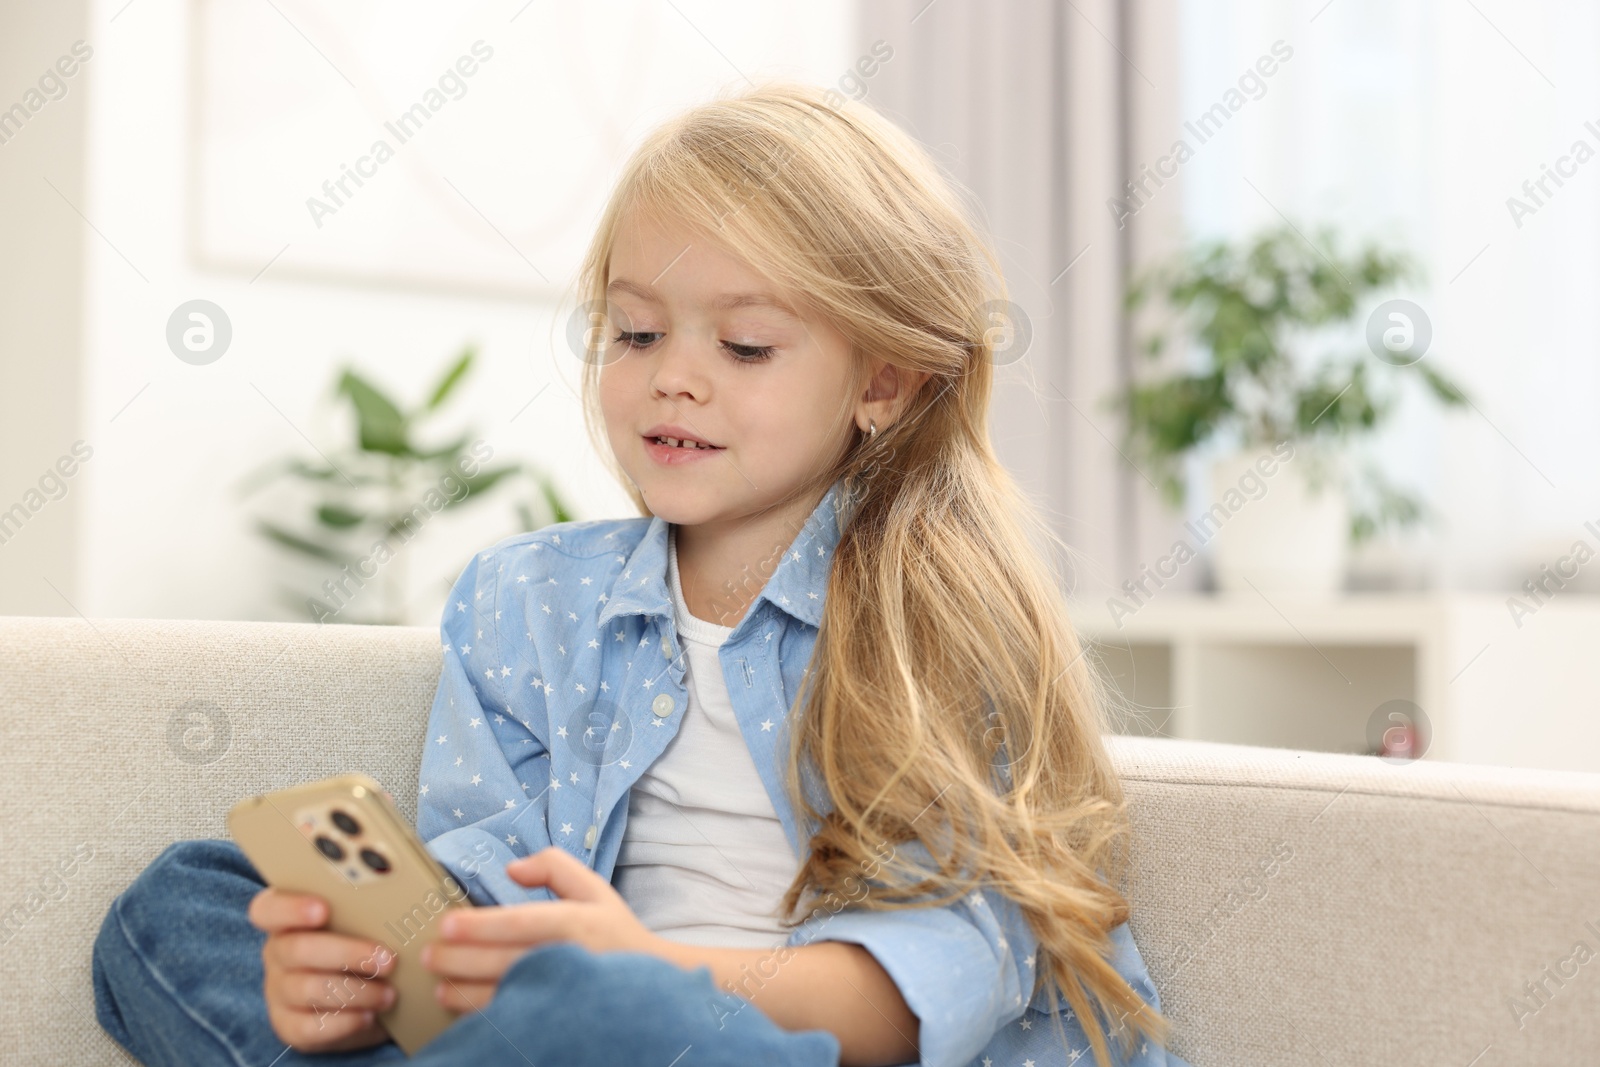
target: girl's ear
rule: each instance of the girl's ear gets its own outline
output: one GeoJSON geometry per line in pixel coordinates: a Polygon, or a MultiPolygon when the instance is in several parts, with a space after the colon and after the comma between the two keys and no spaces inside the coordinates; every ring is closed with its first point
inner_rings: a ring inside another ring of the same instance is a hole
{"type": "Polygon", "coordinates": [[[930,376],[928,372],[898,367],[888,362],[879,360],[876,368],[869,379],[867,387],[857,405],[856,421],[864,433],[873,422],[880,431],[895,421],[904,405],[930,376]]]}

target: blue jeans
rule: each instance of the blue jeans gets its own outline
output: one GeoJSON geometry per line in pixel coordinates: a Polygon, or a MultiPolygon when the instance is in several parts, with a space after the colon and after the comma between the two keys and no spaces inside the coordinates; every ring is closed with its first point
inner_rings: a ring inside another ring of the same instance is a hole
{"type": "MultiPolygon", "coordinates": [[[[270,1027],[264,999],[261,949],[266,936],[247,921],[247,907],[264,882],[242,852],[229,840],[194,840],[170,845],[111,905],[93,948],[93,975],[97,1017],[103,1028],[141,1063],[238,1067],[352,1067],[409,1060],[393,1042],[353,1052],[305,1054],[287,1048],[270,1027]]],[[[570,942],[551,942],[526,952],[506,971],[488,1008],[463,1016],[408,1061],[421,1067],[470,1064],[474,1067],[592,1067],[634,1064],[682,1067],[746,1067],[751,1064],[838,1067],[839,1043],[830,1031],[786,1032],[748,1002],[714,987],[709,968],[687,971],[642,952],[595,953],[570,942]]]]}

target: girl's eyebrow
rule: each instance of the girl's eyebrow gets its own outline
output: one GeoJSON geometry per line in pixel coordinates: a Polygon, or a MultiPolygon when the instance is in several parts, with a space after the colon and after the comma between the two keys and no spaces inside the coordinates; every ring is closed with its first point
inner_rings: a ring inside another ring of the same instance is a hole
{"type": "MultiPolygon", "coordinates": [[[[799,321],[801,317],[792,307],[773,294],[766,292],[749,292],[745,293],[726,293],[709,302],[709,307],[715,310],[733,310],[746,307],[757,307],[769,309],[799,321]]],[[[607,293],[627,293],[653,303],[661,303],[659,298],[650,287],[622,279],[615,279],[608,284],[607,293]]]]}

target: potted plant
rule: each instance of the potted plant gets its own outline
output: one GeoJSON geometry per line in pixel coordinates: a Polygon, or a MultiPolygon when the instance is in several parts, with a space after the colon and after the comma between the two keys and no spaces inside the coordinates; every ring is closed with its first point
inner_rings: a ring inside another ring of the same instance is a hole
{"type": "Polygon", "coordinates": [[[1134,280],[1124,306],[1132,314],[1158,294],[1174,315],[1140,344],[1147,358],[1160,358],[1175,335],[1194,339],[1191,365],[1133,383],[1112,400],[1125,419],[1127,451],[1176,507],[1184,503],[1182,462],[1202,450],[1213,454],[1210,498],[1188,532],[1209,545],[1218,586],[1225,591],[1273,589],[1303,595],[1330,594],[1343,586],[1347,550],[1385,528],[1413,524],[1426,513],[1421,501],[1370,464],[1356,470],[1349,445],[1381,427],[1393,412],[1403,376],[1415,377],[1445,407],[1467,403],[1463,390],[1423,358],[1431,336],[1425,313],[1407,300],[1390,300],[1371,309],[1369,298],[1417,274],[1407,256],[1370,245],[1343,259],[1330,229],[1319,231],[1316,246],[1288,225],[1265,231],[1244,245],[1207,241],[1134,280]],[[1343,342],[1362,313],[1367,313],[1367,349],[1343,342]]]}
{"type": "Polygon", "coordinates": [[[427,427],[471,371],[476,352],[469,346],[444,370],[421,403],[406,411],[382,390],[346,366],[337,373],[331,394],[351,407],[355,441],[342,448],[319,451],[315,460],[292,455],[273,461],[243,480],[241,495],[246,497],[287,473],[311,491],[308,519],[294,528],[273,518],[257,517],[257,532],[312,568],[303,588],[279,587],[281,601],[312,622],[404,624],[408,547],[434,516],[509,487],[521,487],[514,506],[523,531],[573,518],[554,483],[535,467],[517,460],[490,465],[494,450],[469,429],[445,436],[442,444],[424,445],[423,439],[442,440],[427,427]]]}

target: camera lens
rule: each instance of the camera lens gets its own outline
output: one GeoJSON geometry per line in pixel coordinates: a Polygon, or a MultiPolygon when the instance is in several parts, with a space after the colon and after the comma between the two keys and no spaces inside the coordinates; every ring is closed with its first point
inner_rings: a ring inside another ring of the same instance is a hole
{"type": "Polygon", "coordinates": [[[360,856],[369,868],[380,874],[388,873],[391,869],[389,861],[381,854],[370,848],[363,848],[360,852],[360,856]]]}
{"type": "Polygon", "coordinates": [[[324,835],[318,835],[315,840],[315,844],[319,851],[331,860],[336,861],[342,860],[344,856],[344,849],[335,841],[324,835]]]}
{"type": "Polygon", "coordinates": [[[348,835],[355,836],[361,832],[359,823],[353,818],[341,810],[335,809],[330,812],[330,819],[339,829],[348,835]]]}

